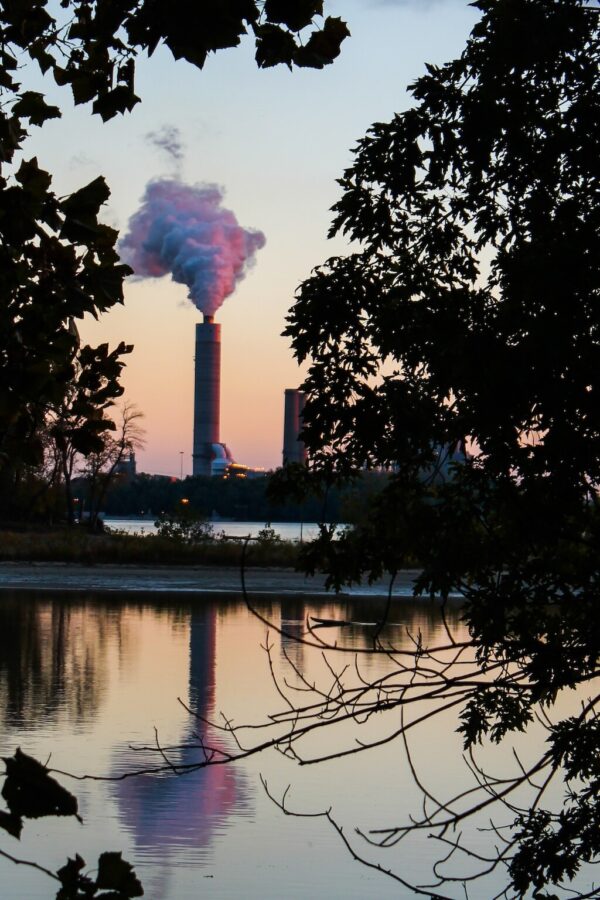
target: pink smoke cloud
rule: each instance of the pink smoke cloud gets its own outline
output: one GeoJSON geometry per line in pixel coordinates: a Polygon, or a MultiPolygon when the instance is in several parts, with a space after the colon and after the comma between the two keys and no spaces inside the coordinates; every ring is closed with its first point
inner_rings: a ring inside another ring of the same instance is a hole
{"type": "Polygon", "coordinates": [[[123,260],[131,266],[138,278],[158,278],[170,273],[175,282],[186,285],[189,290],[188,296],[200,311],[211,317],[230,294],[255,260],[255,253],[265,245],[266,239],[261,231],[241,227],[232,211],[222,207],[223,191],[216,185],[187,185],[175,179],[149,181],[139,210],[129,219],[127,235],[120,241],[119,248],[123,260]]]}

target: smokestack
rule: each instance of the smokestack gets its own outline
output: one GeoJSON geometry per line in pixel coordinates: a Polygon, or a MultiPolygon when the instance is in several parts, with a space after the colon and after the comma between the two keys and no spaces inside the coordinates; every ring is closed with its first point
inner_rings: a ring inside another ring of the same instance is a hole
{"type": "Polygon", "coordinates": [[[119,243],[120,256],[133,268],[135,278],[158,278],[170,273],[174,282],[187,285],[189,298],[204,315],[212,317],[254,263],[256,252],[265,245],[266,239],[261,231],[241,227],[232,211],[220,206],[224,194],[217,185],[187,185],[175,179],[149,181],[139,210],[129,219],[128,232],[119,243]]]}
{"type": "MultiPolygon", "coordinates": [[[[196,328],[193,475],[224,474],[233,460],[227,446],[219,442],[220,410],[220,326],[214,323],[214,314],[254,263],[256,252],[265,245],[265,235],[260,231],[241,227],[232,211],[222,207],[223,191],[217,185],[187,185],[175,178],[149,181],[139,209],[129,220],[128,232],[119,243],[121,258],[133,267],[135,278],[159,278],[170,273],[174,282],[187,285],[189,298],[205,318],[196,328]]],[[[168,132],[151,138],[177,161],[181,160],[181,150],[177,133],[168,132]]]]}
{"type": "Polygon", "coordinates": [[[304,464],[306,460],[306,452],[304,444],[298,437],[302,428],[302,415],[305,399],[304,393],[297,389],[285,389],[284,414],[283,459],[283,465],[294,463],[304,464]]]}
{"type": "Polygon", "coordinates": [[[215,455],[214,446],[220,443],[220,358],[221,354],[220,339],[221,326],[213,321],[213,316],[205,315],[203,323],[196,324],[195,361],[194,430],[193,437],[193,475],[212,475],[212,461],[215,455]]]}

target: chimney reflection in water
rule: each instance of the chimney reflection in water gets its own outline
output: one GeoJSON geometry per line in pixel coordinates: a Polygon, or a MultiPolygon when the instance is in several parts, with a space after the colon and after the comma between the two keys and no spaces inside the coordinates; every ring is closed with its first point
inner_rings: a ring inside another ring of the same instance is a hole
{"type": "MultiPolygon", "coordinates": [[[[153,858],[159,853],[162,860],[183,848],[202,850],[210,848],[214,834],[234,811],[244,810],[248,805],[247,791],[240,770],[231,766],[210,766],[186,775],[141,776],[127,779],[116,787],[115,793],[123,823],[132,834],[139,851],[153,858]]],[[[178,740],[182,748],[167,755],[175,767],[197,763],[202,757],[202,751],[193,747],[200,735],[206,746],[218,747],[222,739],[201,721],[205,718],[210,720],[214,714],[216,656],[215,652],[217,611],[213,604],[208,608],[194,608],[190,615],[189,668],[189,706],[192,713],[187,728],[178,740]]],[[[119,770],[141,768],[142,756],[133,752],[124,756],[119,754],[119,770]]],[[[163,759],[157,756],[150,761],[155,765],[163,763],[163,759]]]]}

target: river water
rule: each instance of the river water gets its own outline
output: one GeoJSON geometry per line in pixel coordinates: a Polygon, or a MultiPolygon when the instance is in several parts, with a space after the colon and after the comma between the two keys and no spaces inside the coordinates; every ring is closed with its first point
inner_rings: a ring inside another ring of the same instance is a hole
{"type": "MultiPolygon", "coordinates": [[[[211,522],[215,535],[224,534],[229,537],[238,538],[249,536],[256,537],[263,528],[272,528],[276,535],[284,540],[298,541],[303,540],[312,540],[318,535],[319,527],[317,523],[283,522],[266,523],[262,521],[238,521],[216,520],[211,522]]],[[[103,522],[112,530],[120,530],[130,534],[156,534],[155,518],[140,518],[110,517],[106,516],[103,522]]],[[[339,528],[345,527],[340,524],[339,528]]]]}
{"type": "MultiPolygon", "coordinates": [[[[143,745],[179,745],[167,755],[179,766],[200,759],[199,740],[220,750],[233,749],[231,737],[201,721],[258,724],[287,706],[280,692],[303,704],[310,683],[334,693],[341,679],[356,683],[395,673],[399,655],[366,655],[384,600],[285,599],[260,606],[259,613],[285,632],[282,637],[239,602],[209,596],[191,601],[182,596],[67,597],[5,592],[0,595],[0,753],[10,756],[18,746],[57,769],[76,774],[115,775],[161,761],[154,752],[131,749],[143,745]],[[309,617],[355,623],[350,626],[321,628],[321,639],[348,649],[327,652],[296,642],[309,617]]],[[[411,774],[403,745],[397,740],[374,749],[319,764],[302,766],[273,750],[231,765],[211,767],[187,776],[141,776],[121,781],[61,781],[78,796],[84,824],[68,818],[27,821],[21,841],[3,835],[0,848],[55,870],[78,851],[91,871],[100,851],[119,850],[133,864],[151,900],[326,898],[355,899],[412,897],[408,888],[354,861],[326,819],[286,817],[264,791],[262,775],[271,794],[297,812],[316,813],[328,809],[359,851],[410,880],[431,882],[431,866],[441,849],[423,833],[406,845],[381,852],[367,846],[353,831],[398,825],[420,811],[422,796],[411,774]]],[[[412,757],[432,792],[447,796],[471,782],[456,730],[457,712],[446,712],[417,729],[411,739],[412,757]]],[[[400,600],[394,602],[383,640],[397,651],[413,648],[418,635],[426,646],[448,644],[447,633],[436,606],[400,600]]],[[[300,748],[307,759],[390,735],[401,723],[398,710],[323,730],[300,748]]],[[[1,897],[37,900],[54,896],[55,886],[42,874],[0,859],[1,897]]],[[[500,872],[482,886],[470,887],[469,897],[491,898],[503,882],[500,872]]],[[[515,742],[524,764],[540,744],[534,735],[515,742]]],[[[458,640],[465,637],[458,607],[450,610],[447,623],[458,640]]],[[[492,757],[497,774],[515,761],[508,746],[492,757]]],[[[261,733],[250,730],[239,733],[244,746],[261,739],[261,733]]],[[[473,829],[470,836],[476,848],[489,839],[473,829]]],[[[451,886],[448,896],[465,898],[461,884],[451,886]]]]}

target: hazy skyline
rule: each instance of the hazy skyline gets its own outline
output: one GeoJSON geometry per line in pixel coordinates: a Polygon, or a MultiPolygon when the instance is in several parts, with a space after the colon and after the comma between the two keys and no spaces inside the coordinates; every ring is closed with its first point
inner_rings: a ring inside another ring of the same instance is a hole
{"type": "MultiPolygon", "coordinates": [[[[441,0],[419,4],[402,0],[339,0],[327,4],[328,13],[345,18],[352,32],[335,64],[323,70],[256,69],[250,41],[211,57],[201,72],[159,49],[150,60],[139,59],[137,92],[143,100],[132,113],[105,124],[91,115],[90,107],[69,108],[69,94],[47,84],[48,93],[65,111],[63,119],[33,130],[24,152],[54,173],[56,193],[66,194],[103,173],[113,193],[102,219],[124,233],[150,179],[178,177],[189,184],[214,183],[224,189],[224,206],[233,211],[239,222],[264,232],[267,242],[252,270],[216,314],[222,328],[221,439],[229,445],[237,462],[269,468],[281,464],[284,388],[298,386],[302,376],[281,333],[298,284],[331,255],[348,250],[344,239],[326,240],[331,206],[340,195],[336,180],[351,161],[351,149],[374,121],[388,119],[411,103],[405,88],[423,72],[425,61],[442,62],[459,54],[477,14],[462,0],[441,0]]],[[[194,325],[201,315],[186,298],[187,289],[165,278],[127,283],[125,306],[80,327],[83,338],[92,342],[124,340],[136,346],[123,375],[126,399],[144,411],[147,445],[137,458],[142,471],[179,475],[181,450],[184,454],[184,474],[191,473],[194,325]]]]}

